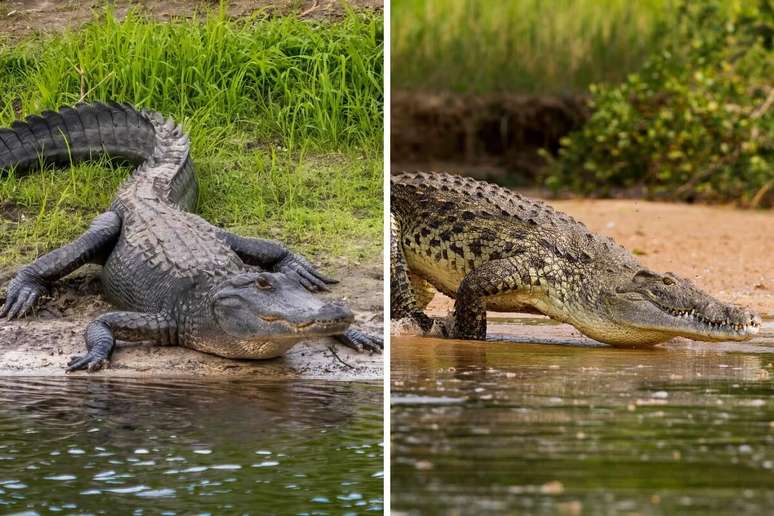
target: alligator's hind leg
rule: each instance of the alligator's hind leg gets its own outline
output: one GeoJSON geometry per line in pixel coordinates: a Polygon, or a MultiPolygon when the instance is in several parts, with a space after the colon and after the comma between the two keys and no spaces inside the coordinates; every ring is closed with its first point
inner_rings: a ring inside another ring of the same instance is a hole
{"type": "Polygon", "coordinates": [[[524,287],[524,280],[509,259],[502,259],[488,262],[470,272],[460,284],[455,299],[453,328],[450,335],[454,338],[481,340],[485,340],[487,327],[486,314],[486,298],[508,292],[516,292],[524,287]]]}
{"type": "Polygon", "coordinates": [[[427,333],[431,331],[435,321],[425,314],[422,310],[426,304],[420,308],[414,290],[401,244],[401,235],[400,224],[391,213],[390,219],[390,311],[392,320],[397,321],[401,319],[408,318],[415,322],[423,332],[427,333]]]}
{"type": "Polygon", "coordinates": [[[22,316],[30,310],[38,299],[45,293],[52,282],[68,274],[88,262],[102,262],[112,249],[121,231],[121,219],[115,212],[107,212],[96,217],[87,231],[74,241],[37,259],[34,263],[22,269],[9,284],[5,303],[0,310],[0,318],[6,316],[10,319],[22,316]]]}
{"type": "Polygon", "coordinates": [[[67,372],[86,368],[89,372],[98,370],[108,363],[115,346],[115,340],[134,341],[152,340],[161,345],[177,345],[177,325],[174,319],[164,314],[131,312],[111,312],[102,315],[88,325],[85,334],[85,339],[87,351],[85,355],[72,357],[67,366],[67,372]]]}
{"type": "Polygon", "coordinates": [[[290,274],[298,277],[300,283],[309,291],[328,291],[326,284],[333,284],[339,281],[325,276],[319,272],[302,256],[292,252],[282,244],[276,241],[244,237],[223,230],[219,230],[220,234],[232,249],[237,253],[245,264],[259,266],[264,269],[290,274]]]}

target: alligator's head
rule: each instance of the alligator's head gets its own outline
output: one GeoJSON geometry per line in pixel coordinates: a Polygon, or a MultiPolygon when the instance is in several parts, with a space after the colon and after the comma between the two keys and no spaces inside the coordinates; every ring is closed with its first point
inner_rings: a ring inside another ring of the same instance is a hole
{"type": "Polygon", "coordinates": [[[692,283],[671,273],[662,275],[643,269],[629,271],[611,279],[601,292],[596,306],[604,312],[605,322],[581,329],[588,335],[598,340],[615,345],[645,345],[658,343],[676,336],[705,341],[741,341],[749,339],[758,332],[761,324],[760,317],[748,309],[721,302],[699,289],[692,283]]]}
{"type": "Polygon", "coordinates": [[[211,320],[202,335],[208,352],[232,358],[271,358],[281,354],[302,339],[342,334],[353,321],[353,313],[345,306],[320,300],[303,288],[296,278],[280,273],[255,273],[249,272],[227,278],[212,290],[209,297],[211,320]]]}

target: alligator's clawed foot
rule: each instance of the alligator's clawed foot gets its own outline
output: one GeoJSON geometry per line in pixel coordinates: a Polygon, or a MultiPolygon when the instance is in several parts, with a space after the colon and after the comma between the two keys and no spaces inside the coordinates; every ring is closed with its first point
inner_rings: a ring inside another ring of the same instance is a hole
{"type": "Polygon", "coordinates": [[[313,292],[329,290],[326,284],[334,284],[339,282],[318,272],[303,256],[294,253],[290,253],[277,264],[277,271],[296,276],[301,284],[308,290],[313,292]]]}
{"type": "Polygon", "coordinates": [[[18,275],[9,285],[5,302],[0,310],[0,318],[6,317],[10,320],[18,317],[22,317],[28,313],[39,299],[46,293],[45,287],[33,281],[29,281],[25,279],[18,280],[18,275]]]}
{"type": "Polygon", "coordinates": [[[89,372],[95,372],[105,367],[109,366],[109,359],[101,354],[92,352],[90,352],[85,355],[79,356],[73,356],[68,363],[66,370],[67,373],[79,370],[85,369],[89,372]]]}
{"type": "Polygon", "coordinates": [[[384,346],[384,342],[382,337],[370,335],[356,330],[347,330],[344,334],[335,336],[338,340],[346,346],[359,352],[380,353],[383,351],[384,346]]]}

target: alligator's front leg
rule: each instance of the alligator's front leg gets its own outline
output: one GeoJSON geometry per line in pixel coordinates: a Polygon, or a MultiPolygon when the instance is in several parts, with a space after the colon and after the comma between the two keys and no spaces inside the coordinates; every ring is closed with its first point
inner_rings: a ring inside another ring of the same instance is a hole
{"type": "Polygon", "coordinates": [[[302,256],[292,252],[282,244],[276,241],[244,237],[223,230],[219,230],[221,235],[232,249],[237,253],[245,264],[259,266],[264,269],[293,275],[298,277],[301,284],[310,291],[328,291],[326,284],[333,284],[339,281],[325,276],[319,272],[302,256]]]}
{"type": "Polygon", "coordinates": [[[515,292],[524,287],[523,277],[508,258],[485,263],[466,275],[458,288],[455,298],[453,327],[450,337],[460,339],[485,340],[487,327],[486,312],[486,298],[508,292],[515,292]]]}
{"type": "Polygon", "coordinates": [[[108,363],[114,349],[116,339],[127,341],[136,341],[151,340],[161,345],[177,345],[177,323],[173,318],[164,314],[131,312],[111,312],[102,315],[88,325],[85,334],[87,353],[81,356],[75,356],[69,361],[66,371],[70,372],[81,369],[86,369],[90,372],[98,370],[108,363]]]}
{"type": "Polygon", "coordinates": [[[6,316],[11,319],[25,315],[42,295],[46,293],[52,282],[68,274],[88,262],[102,262],[112,249],[120,234],[122,222],[119,216],[113,212],[106,212],[95,218],[87,231],[74,241],[39,258],[30,265],[22,269],[9,284],[5,302],[0,311],[0,318],[6,316]]]}
{"type": "Polygon", "coordinates": [[[381,353],[384,346],[383,338],[381,337],[370,335],[360,331],[351,329],[342,334],[334,337],[346,346],[359,352],[368,351],[372,353],[381,353]]]}

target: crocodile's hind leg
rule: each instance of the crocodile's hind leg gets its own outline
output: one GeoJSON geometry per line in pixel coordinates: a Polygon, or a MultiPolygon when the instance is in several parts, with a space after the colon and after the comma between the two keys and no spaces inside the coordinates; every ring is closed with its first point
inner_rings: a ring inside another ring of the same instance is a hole
{"type": "MultiPolygon", "coordinates": [[[[428,333],[433,329],[434,320],[422,311],[430,300],[425,294],[420,297],[424,303],[420,306],[417,300],[413,285],[415,283],[419,284],[418,278],[411,278],[401,244],[401,231],[399,221],[391,213],[390,220],[390,305],[391,320],[396,321],[407,318],[417,324],[424,333],[428,333]]],[[[423,288],[423,295],[428,292],[423,288]]]]}
{"type": "Polygon", "coordinates": [[[414,296],[416,305],[420,311],[424,311],[434,297],[437,291],[430,283],[423,278],[409,271],[407,272],[408,276],[414,296]]]}
{"type": "Polygon", "coordinates": [[[102,262],[112,249],[120,234],[122,222],[119,216],[113,212],[107,212],[96,217],[87,231],[74,241],[39,258],[30,265],[22,269],[9,284],[5,302],[0,311],[0,318],[6,316],[11,319],[25,315],[42,295],[46,293],[52,282],[68,274],[88,262],[102,262]]]}
{"type": "Polygon", "coordinates": [[[164,314],[131,312],[111,312],[102,315],[88,325],[85,334],[85,339],[87,351],[85,355],[72,357],[67,368],[68,372],[86,368],[90,372],[98,370],[108,363],[114,349],[116,339],[127,341],[136,341],[151,340],[161,345],[177,345],[177,325],[174,319],[164,314]]]}
{"type": "Polygon", "coordinates": [[[487,327],[486,312],[486,298],[505,293],[516,293],[525,287],[524,278],[508,258],[488,262],[468,273],[460,284],[455,299],[453,328],[450,333],[452,338],[480,340],[485,340],[487,327]]]}

